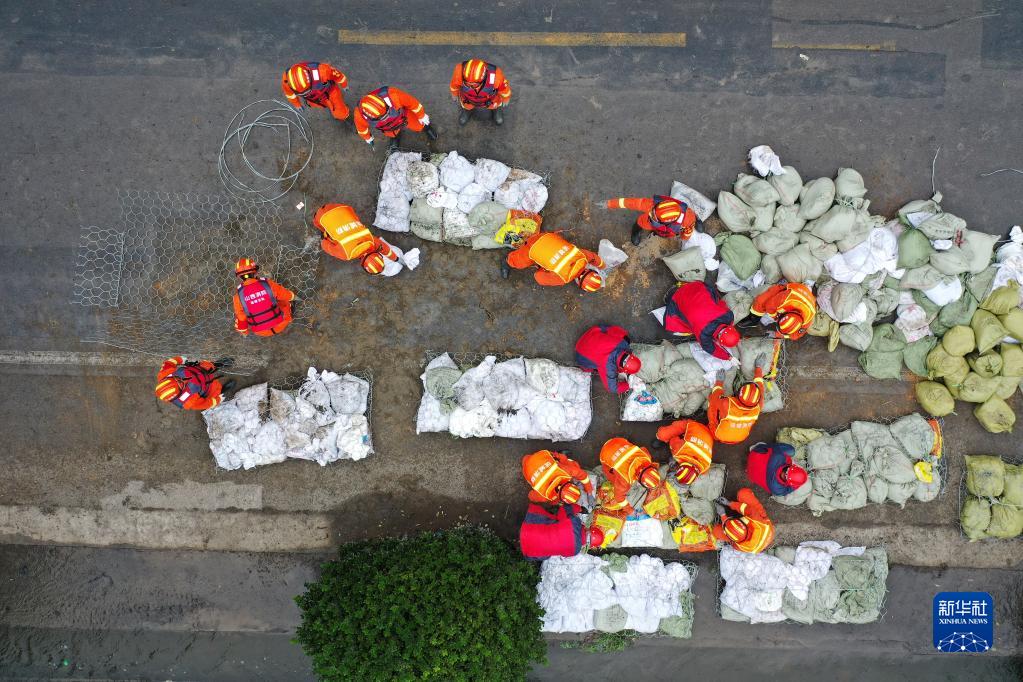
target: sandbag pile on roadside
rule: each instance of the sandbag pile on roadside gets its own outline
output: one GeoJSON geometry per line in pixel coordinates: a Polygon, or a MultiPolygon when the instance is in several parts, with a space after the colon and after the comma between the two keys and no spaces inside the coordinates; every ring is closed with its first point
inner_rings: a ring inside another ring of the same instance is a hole
{"type": "Polygon", "coordinates": [[[423,239],[479,249],[502,248],[503,244],[495,240],[496,233],[504,223],[510,208],[539,213],[548,200],[548,190],[541,176],[521,169],[511,168],[496,160],[482,159],[472,162],[453,151],[444,154],[435,154],[426,159],[418,152],[394,152],[387,158],[381,180],[376,215],[373,225],[381,229],[396,232],[412,232],[423,239]]]}
{"type": "Polygon", "coordinates": [[[819,429],[788,427],[779,430],[775,441],[792,445],[795,449],[794,461],[808,471],[809,477],[805,484],[786,496],[771,496],[774,500],[787,506],[806,505],[816,517],[827,511],[855,509],[874,503],[888,502],[904,506],[910,498],[923,502],[934,500],[941,490],[941,473],[938,466],[942,444],[940,428],[936,420],[929,420],[918,414],[911,414],[888,425],[862,421],[853,422],[849,428],[833,435],[819,429]]]}
{"type": "Polygon", "coordinates": [[[960,522],[964,533],[972,541],[988,538],[1005,539],[1018,538],[1023,532],[1023,464],[1011,464],[996,456],[988,455],[966,456],[966,495],[961,499],[960,522]]]}

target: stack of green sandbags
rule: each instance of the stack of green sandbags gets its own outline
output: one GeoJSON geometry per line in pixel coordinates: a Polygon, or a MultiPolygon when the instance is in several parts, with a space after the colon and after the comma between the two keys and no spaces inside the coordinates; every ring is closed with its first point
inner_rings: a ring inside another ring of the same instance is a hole
{"type": "Polygon", "coordinates": [[[986,430],[993,433],[1011,432],[1015,422],[1015,414],[1006,401],[1019,389],[1023,380],[1023,348],[1017,343],[1004,340],[1023,341],[1023,310],[1019,308],[1020,298],[1019,285],[1013,280],[984,297],[970,317],[969,324],[960,323],[950,327],[941,339],[913,349],[911,360],[909,346],[903,351],[908,367],[928,380],[917,383],[915,391],[918,401],[925,410],[935,416],[944,416],[953,412],[956,399],[976,404],[974,414],[986,430]]]}
{"type": "Polygon", "coordinates": [[[1009,539],[1019,537],[1023,532],[1023,466],[1006,463],[999,457],[991,455],[966,456],[966,494],[963,499],[960,514],[961,527],[971,541],[988,538],[1009,539]]]}

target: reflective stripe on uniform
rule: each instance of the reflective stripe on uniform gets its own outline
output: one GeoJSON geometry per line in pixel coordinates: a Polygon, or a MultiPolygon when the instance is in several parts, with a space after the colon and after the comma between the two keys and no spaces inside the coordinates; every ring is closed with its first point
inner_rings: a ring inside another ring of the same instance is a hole
{"type": "Polygon", "coordinates": [[[559,235],[552,233],[544,233],[529,249],[528,254],[531,260],[545,270],[553,273],[566,284],[576,278],[584,268],[586,262],[580,250],[559,235]]]}

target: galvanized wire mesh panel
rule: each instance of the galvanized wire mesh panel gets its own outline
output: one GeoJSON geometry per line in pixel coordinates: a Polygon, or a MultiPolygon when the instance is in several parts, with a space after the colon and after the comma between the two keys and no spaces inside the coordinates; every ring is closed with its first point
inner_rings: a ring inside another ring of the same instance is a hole
{"type": "MultiPolygon", "coordinates": [[[[962,516],[963,506],[966,500],[971,497],[987,500],[991,504],[1005,504],[1000,502],[995,498],[977,496],[967,490],[967,474],[968,472],[965,466],[961,475],[958,487],[958,509],[956,522],[960,532],[960,537],[967,538],[965,531],[962,525],[962,516]]],[[[995,541],[999,542],[1010,541],[1019,541],[1023,540],[1023,535],[1019,535],[1014,538],[982,538],[978,541],[995,541]]],[[[1011,464],[1017,466],[1023,465],[1023,458],[1016,458],[1000,457],[1007,464],[1011,464]]]]}
{"type": "MultiPolygon", "coordinates": [[[[372,371],[367,368],[365,369],[344,370],[335,372],[341,376],[348,374],[364,380],[369,384],[369,390],[367,396],[367,405],[365,415],[369,426],[371,437],[373,428],[372,407],[374,384],[372,371]]],[[[306,375],[295,374],[272,380],[268,382],[268,388],[284,391],[297,391],[307,379],[306,375]]]]}
{"type": "Polygon", "coordinates": [[[125,233],[121,231],[93,226],[82,228],[80,245],[75,259],[75,277],[72,298],[73,302],[80,305],[108,308],[117,306],[119,298],[125,233]]]}

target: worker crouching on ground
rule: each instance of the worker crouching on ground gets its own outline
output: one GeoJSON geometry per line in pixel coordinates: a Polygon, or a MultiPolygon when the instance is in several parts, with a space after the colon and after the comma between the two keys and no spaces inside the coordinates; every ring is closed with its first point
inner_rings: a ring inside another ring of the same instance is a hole
{"type": "Polygon", "coordinates": [[[746,468],[747,476],[752,482],[775,496],[785,496],[804,485],[808,479],[807,472],[793,462],[794,447],[788,444],[778,443],[767,444],[760,442],[751,447],[749,451],[746,468]]]}
{"type": "Polygon", "coordinates": [[[436,140],[438,136],[430,124],[430,117],[426,114],[422,104],[416,98],[400,89],[392,86],[382,86],[362,97],[354,114],[354,121],[357,133],[372,147],[375,143],[368,122],[372,122],[375,128],[390,139],[389,148],[397,148],[400,134],[406,127],[416,132],[423,131],[430,140],[436,140]]]}
{"type": "Polygon", "coordinates": [[[327,108],[336,119],[343,120],[348,118],[350,111],[343,98],[342,91],[348,89],[348,80],[345,74],[326,63],[305,61],[297,63],[284,72],[282,80],[282,90],[288,102],[297,109],[301,109],[303,101],[309,106],[315,108],[327,108]]]}
{"type": "Polygon", "coordinates": [[[641,361],[631,352],[630,339],[627,331],[619,326],[597,325],[587,330],[575,344],[576,364],[584,370],[597,373],[606,389],[613,393],[623,393],[629,390],[628,381],[619,380],[619,374],[628,375],[636,374],[641,368],[641,361]]]}
{"type": "Polygon", "coordinates": [[[459,103],[463,110],[458,119],[459,125],[465,126],[476,109],[489,109],[496,125],[502,125],[504,121],[502,109],[510,102],[511,88],[501,69],[480,59],[470,59],[455,66],[450,85],[451,96],[459,103]]]}
{"type": "Polygon", "coordinates": [[[766,355],[760,355],[756,360],[753,381],[742,384],[733,396],[724,396],[725,371],[721,370],[717,373],[716,381],[709,394],[708,425],[715,440],[722,443],[731,444],[740,443],[747,439],[760,414],[765,398],[764,370],[769,361],[766,355]]]}
{"type": "Polygon", "coordinates": [[[532,502],[558,504],[575,504],[579,502],[584,492],[588,495],[593,491],[592,483],[586,471],[575,461],[563,453],[546,450],[541,450],[522,457],[522,473],[531,488],[528,498],[532,502]]]}
{"type": "Polygon", "coordinates": [[[224,393],[232,389],[235,384],[234,379],[221,384],[221,378],[217,373],[219,369],[229,366],[230,362],[226,360],[210,361],[205,360],[191,361],[181,355],[165,360],[158,374],[155,392],[158,399],[186,410],[205,410],[219,405],[224,399],[224,393]]]}
{"type": "Polygon", "coordinates": [[[662,484],[658,466],[653,460],[647,449],[637,446],[624,438],[616,437],[605,442],[600,452],[599,457],[604,475],[613,487],[611,499],[601,500],[603,508],[613,511],[632,511],[634,507],[627,498],[630,489],[634,483],[638,483],[647,490],[652,490],[662,484]]]}
{"type": "Polygon", "coordinates": [[[677,335],[694,337],[704,351],[720,359],[728,359],[732,356],[728,350],[738,345],[741,335],[734,325],[734,315],[716,291],[704,282],[696,281],[682,284],[673,291],[666,306],[663,324],[666,330],[677,335]]]}
{"type": "Polygon", "coordinates": [[[535,267],[534,280],[542,286],[563,286],[574,281],[583,291],[592,292],[600,290],[604,284],[603,276],[596,270],[604,267],[604,262],[598,254],[578,247],[570,243],[559,234],[552,232],[542,232],[533,235],[526,240],[524,244],[507,255],[501,264],[501,272],[503,279],[510,275],[510,268],[521,269],[535,267]]]}
{"type": "Polygon", "coordinates": [[[248,258],[240,258],[236,265],[235,272],[239,279],[233,302],[235,317],[235,330],[244,335],[253,334],[260,336],[273,336],[282,333],[292,321],[291,303],[296,299],[294,293],[269,278],[257,276],[258,266],[254,261],[248,258]]]}
{"type": "Polygon", "coordinates": [[[752,314],[763,317],[768,316],[774,320],[782,337],[794,340],[803,337],[810,327],[816,314],[816,299],[810,288],[802,283],[774,284],[755,298],[751,308],[752,314]]]}
{"type": "Polygon", "coordinates": [[[542,560],[554,556],[573,556],[580,553],[585,548],[598,548],[603,544],[604,536],[603,532],[599,527],[587,528],[579,517],[582,508],[576,505],[563,505],[552,511],[538,504],[532,503],[527,507],[526,516],[521,525],[519,538],[521,550],[524,556],[531,559],[542,560]]]}
{"type": "Polygon", "coordinates": [[[716,510],[721,522],[714,525],[712,531],[715,538],[730,543],[735,550],[750,553],[760,553],[767,549],[774,540],[775,530],[762,505],[758,500],[751,489],[743,488],[737,492],[737,501],[730,501],[723,497],[716,500],[716,510]]]}
{"type": "Polygon", "coordinates": [[[398,263],[398,256],[390,244],[381,238],[373,236],[369,230],[361,221],[350,206],[341,204],[327,204],[320,208],[314,216],[313,221],[314,225],[323,235],[321,246],[327,254],[344,261],[358,260],[365,271],[374,275],[383,273],[388,262],[398,263]]]}
{"type": "Polygon", "coordinates": [[[674,473],[677,482],[683,485],[691,485],[701,475],[708,471],[712,463],[714,439],[710,430],[707,426],[694,420],[683,419],[676,421],[669,425],[658,428],[653,446],[658,447],[662,443],[667,443],[675,464],[674,473]]]}
{"type": "Polygon", "coordinates": [[[607,209],[626,209],[643,212],[637,219],[632,229],[631,242],[638,247],[644,235],[651,233],[665,238],[678,237],[686,241],[701,224],[696,214],[686,203],[669,196],[656,195],[651,198],[616,198],[607,201],[607,209]]]}

